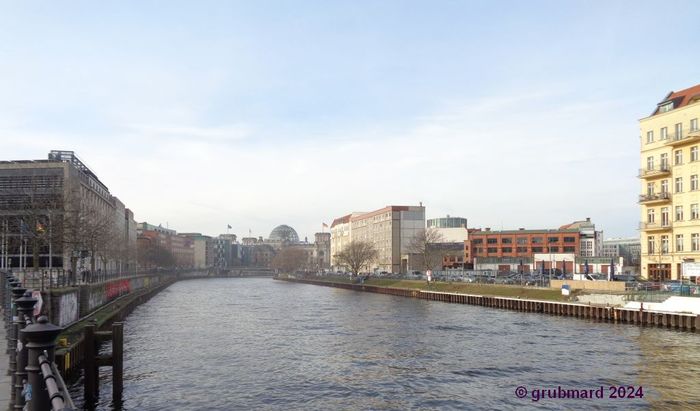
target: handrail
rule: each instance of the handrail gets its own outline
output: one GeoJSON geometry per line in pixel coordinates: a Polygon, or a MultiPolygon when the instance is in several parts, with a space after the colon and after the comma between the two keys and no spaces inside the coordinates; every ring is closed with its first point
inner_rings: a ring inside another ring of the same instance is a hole
{"type": "Polygon", "coordinates": [[[48,360],[48,354],[45,350],[44,353],[39,356],[39,361],[42,373],[49,395],[52,407],[52,411],[67,411],[73,409],[75,407],[70,396],[68,393],[65,383],[53,362],[48,360]]]}

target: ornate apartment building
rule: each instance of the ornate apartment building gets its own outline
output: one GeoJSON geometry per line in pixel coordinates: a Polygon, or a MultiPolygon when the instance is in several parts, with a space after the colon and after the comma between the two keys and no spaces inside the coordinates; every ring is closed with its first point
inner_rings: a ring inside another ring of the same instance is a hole
{"type": "Polygon", "coordinates": [[[682,262],[700,262],[700,154],[700,128],[698,122],[700,115],[700,84],[684,90],[669,93],[657,106],[651,115],[640,120],[641,151],[639,176],[641,193],[639,199],[641,216],[640,233],[642,249],[641,258],[641,276],[647,278],[657,280],[680,279],[682,275],[682,262]]]}

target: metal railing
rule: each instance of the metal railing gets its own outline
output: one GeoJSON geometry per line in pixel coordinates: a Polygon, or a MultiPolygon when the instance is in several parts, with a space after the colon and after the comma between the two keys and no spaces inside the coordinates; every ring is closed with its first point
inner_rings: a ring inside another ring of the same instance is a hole
{"type": "Polygon", "coordinates": [[[660,192],[662,193],[648,194],[643,194],[639,195],[639,202],[657,201],[661,201],[668,200],[671,198],[671,194],[668,192],[660,192]]]}
{"type": "MultiPolygon", "coordinates": [[[[71,270],[67,270],[61,269],[22,270],[10,270],[9,273],[11,273],[27,287],[40,290],[47,290],[57,288],[70,287],[88,284],[95,284],[113,280],[128,278],[136,275],[155,274],[163,272],[157,269],[130,271],[106,271],[98,270],[94,272],[90,270],[85,270],[75,273],[71,270]]],[[[173,269],[167,271],[176,273],[182,270],[173,269]]]]}
{"type": "Polygon", "coordinates": [[[34,317],[34,310],[37,300],[30,289],[24,287],[22,282],[10,272],[0,272],[0,300],[4,308],[7,344],[11,382],[10,409],[25,409],[31,411],[69,411],[75,408],[62,377],[53,362],[56,336],[64,329],[49,323],[46,316],[34,317]]]}

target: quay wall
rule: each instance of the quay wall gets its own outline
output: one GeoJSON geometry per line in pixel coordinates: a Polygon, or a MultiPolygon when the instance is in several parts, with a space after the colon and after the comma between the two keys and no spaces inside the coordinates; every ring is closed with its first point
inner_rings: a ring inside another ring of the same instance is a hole
{"type": "Polygon", "coordinates": [[[700,315],[681,313],[676,313],[630,309],[622,307],[613,307],[599,306],[576,303],[563,302],[465,294],[428,291],[416,289],[396,288],[359,284],[331,282],[307,279],[285,278],[274,278],[277,280],[339,288],[357,291],[371,292],[405,297],[418,298],[449,303],[466,304],[519,311],[571,317],[614,323],[623,323],[641,326],[651,326],[674,329],[685,331],[700,331],[700,315]]]}

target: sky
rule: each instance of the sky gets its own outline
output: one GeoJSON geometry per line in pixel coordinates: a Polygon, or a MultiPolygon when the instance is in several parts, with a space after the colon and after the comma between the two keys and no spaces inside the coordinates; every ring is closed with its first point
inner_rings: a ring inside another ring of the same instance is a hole
{"type": "Polygon", "coordinates": [[[389,205],[425,205],[427,218],[449,215],[467,217],[470,227],[513,228],[552,228],[588,217],[609,237],[638,236],[639,119],[648,116],[668,92],[700,84],[698,47],[700,2],[692,1],[364,1],[139,1],[0,1],[0,160],[44,159],[51,149],[73,150],[134,213],[136,220],[211,235],[227,232],[265,237],[278,224],[288,224],[310,239],[333,219],[354,211],[370,211],[389,205]]]}

